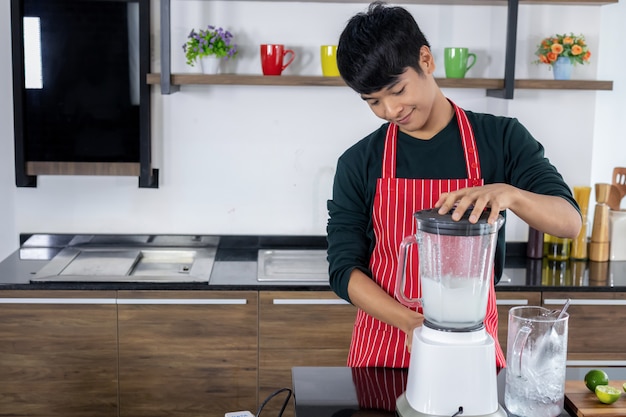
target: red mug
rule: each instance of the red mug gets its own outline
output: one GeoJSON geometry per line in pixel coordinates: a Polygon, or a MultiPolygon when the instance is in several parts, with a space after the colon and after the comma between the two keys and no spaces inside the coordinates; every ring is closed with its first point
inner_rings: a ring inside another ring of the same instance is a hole
{"type": "Polygon", "coordinates": [[[295,52],[290,49],[285,49],[284,45],[278,44],[263,44],[260,46],[262,70],[264,75],[274,75],[272,76],[280,75],[285,68],[292,63],[295,58],[295,52]],[[290,58],[285,62],[285,58],[290,54],[290,58]]]}

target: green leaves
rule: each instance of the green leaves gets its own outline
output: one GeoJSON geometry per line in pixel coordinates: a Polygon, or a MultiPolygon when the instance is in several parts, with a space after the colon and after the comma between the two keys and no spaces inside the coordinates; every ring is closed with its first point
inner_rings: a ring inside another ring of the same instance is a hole
{"type": "Polygon", "coordinates": [[[217,28],[215,26],[209,25],[206,30],[201,30],[197,32],[193,28],[188,36],[188,40],[182,47],[185,53],[187,65],[193,66],[198,58],[214,55],[217,58],[229,59],[234,58],[237,54],[237,46],[233,41],[233,36],[231,32],[225,30],[221,27],[217,28]]]}

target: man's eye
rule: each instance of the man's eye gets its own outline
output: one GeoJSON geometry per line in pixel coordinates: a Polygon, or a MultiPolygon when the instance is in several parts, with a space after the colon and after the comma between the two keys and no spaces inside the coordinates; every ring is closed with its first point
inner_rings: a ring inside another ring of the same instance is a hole
{"type": "Polygon", "coordinates": [[[369,100],[368,102],[370,106],[374,106],[379,104],[379,100],[369,100]]]}

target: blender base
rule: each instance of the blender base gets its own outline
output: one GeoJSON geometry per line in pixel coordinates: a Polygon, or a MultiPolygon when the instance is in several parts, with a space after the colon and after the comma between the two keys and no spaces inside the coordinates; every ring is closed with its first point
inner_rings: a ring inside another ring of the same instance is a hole
{"type": "MultiPolygon", "coordinates": [[[[406,398],[406,396],[404,393],[396,400],[396,412],[397,416],[402,417],[453,417],[451,416],[443,416],[437,415],[437,416],[430,414],[425,414],[415,410],[411,407],[406,398]]],[[[508,415],[506,411],[501,407],[503,406],[498,405],[498,409],[493,413],[480,415],[481,416],[471,416],[474,417],[507,417],[508,415]]],[[[462,417],[466,415],[461,413],[457,416],[462,417]]]]}

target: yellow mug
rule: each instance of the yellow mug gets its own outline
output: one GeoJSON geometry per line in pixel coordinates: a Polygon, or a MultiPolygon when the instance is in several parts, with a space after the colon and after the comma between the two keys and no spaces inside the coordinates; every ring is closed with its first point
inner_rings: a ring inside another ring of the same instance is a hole
{"type": "Polygon", "coordinates": [[[337,65],[336,56],[337,45],[322,45],[320,53],[321,57],[322,72],[324,76],[335,77],[341,76],[340,75],[337,65]]]}

